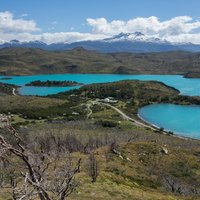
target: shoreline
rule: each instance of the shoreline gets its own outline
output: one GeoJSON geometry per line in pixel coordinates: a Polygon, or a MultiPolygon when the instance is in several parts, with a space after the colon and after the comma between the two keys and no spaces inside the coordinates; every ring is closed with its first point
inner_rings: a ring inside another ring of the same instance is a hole
{"type": "MultiPolygon", "coordinates": [[[[189,136],[184,136],[183,133],[175,132],[176,131],[171,131],[167,129],[164,129],[162,132],[166,134],[172,135],[173,136],[175,135],[177,137],[186,139],[197,140],[199,141],[200,139],[191,137],[189,136]],[[168,133],[170,132],[173,132],[173,134],[168,133]]],[[[136,116],[137,117],[143,122],[145,122],[146,126],[148,126],[148,125],[152,127],[152,129],[156,129],[159,130],[162,128],[160,127],[155,124],[151,123],[143,118],[143,116],[142,118],[138,112],[136,116]]],[[[164,86],[171,89],[175,90],[178,93],[179,92],[178,96],[179,95],[181,94],[180,91],[173,87],[167,85],[162,82],[158,81],[154,81],[150,80],[151,81],[146,80],[145,81],[150,82],[155,82],[159,83],[164,86]]],[[[21,93],[15,88],[12,89],[12,93],[15,97],[16,96],[21,93]]],[[[188,106],[195,105],[193,104],[188,104],[190,105],[186,105],[188,106]]],[[[139,81],[143,81],[145,80],[137,80],[139,81]]],[[[72,86],[66,86],[69,87],[74,87],[72,86]]],[[[117,82],[119,81],[115,81],[113,82],[117,82]]],[[[5,83],[1,82],[4,84],[7,84],[5,83]]],[[[127,75],[126,74],[123,74],[123,75],[127,75]]],[[[56,74],[51,74],[54,75],[56,74]]],[[[109,75],[111,74],[106,74],[109,75]]],[[[112,74],[115,75],[117,74],[112,74]]],[[[128,75],[129,75],[131,74],[127,74],[128,75]]],[[[98,84],[100,83],[95,83],[98,84]]],[[[40,86],[43,87],[45,86],[40,86]]],[[[51,86],[54,87],[56,86],[51,86]]],[[[180,105],[182,104],[177,104],[180,105]]],[[[81,86],[83,86],[82,84],[81,86]]],[[[33,87],[35,87],[34,85],[33,87]]]]}
{"type": "MultiPolygon", "coordinates": [[[[171,130],[165,129],[161,132],[164,134],[178,138],[188,140],[200,141],[200,139],[190,137],[181,135],[179,134],[182,134],[174,131],[172,131],[173,133],[174,134],[169,134],[169,133],[171,130]]],[[[137,113],[137,117],[144,122],[149,125],[153,127],[154,128],[156,128],[159,132],[162,127],[160,127],[154,124],[149,122],[142,117],[141,117],[139,113],[137,113]]]]}
{"type": "MultiPolygon", "coordinates": [[[[146,73],[106,73],[100,72],[96,73],[92,72],[87,72],[89,73],[46,73],[40,74],[42,73],[34,74],[20,74],[22,75],[16,74],[8,74],[6,75],[0,74],[1,78],[8,77],[12,78],[16,76],[16,77],[23,76],[21,77],[28,76],[43,76],[48,75],[46,76],[51,75],[66,75],[64,74],[69,75],[125,75],[123,76],[131,75],[129,76],[138,75],[156,75],[161,76],[159,75],[168,76],[180,76],[184,78],[184,74],[170,74],[154,73],[148,73],[150,74],[146,73]]],[[[188,79],[190,79],[189,77],[188,79]]]]}

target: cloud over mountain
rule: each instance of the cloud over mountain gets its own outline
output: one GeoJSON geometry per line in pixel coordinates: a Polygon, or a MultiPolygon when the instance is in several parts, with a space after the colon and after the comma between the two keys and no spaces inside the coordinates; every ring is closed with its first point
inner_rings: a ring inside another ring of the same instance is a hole
{"type": "Polygon", "coordinates": [[[160,21],[157,17],[153,16],[146,18],[144,18],[140,17],[126,21],[116,20],[109,22],[104,18],[91,19],[91,18],[87,19],[87,23],[93,28],[93,33],[103,34],[114,35],[112,34],[117,34],[121,32],[127,33],[136,32],[138,31],[148,35],[157,35],[161,36],[170,35],[177,35],[186,33],[190,33],[196,29],[200,28],[200,21],[194,21],[191,17],[187,16],[182,16],[176,17],[166,21],[160,21]]]}
{"type": "Polygon", "coordinates": [[[7,11],[5,12],[0,12],[0,43],[16,39],[23,42],[26,41],[26,42],[35,40],[39,40],[49,44],[54,43],[61,42],[70,43],[78,41],[89,40],[96,40],[105,38],[121,33],[128,33],[141,32],[148,36],[151,36],[162,39],[166,39],[172,42],[189,42],[197,44],[200,44],[200,20],[195,20],[188,16],[180,16],[173,18],[169,20],[162,21],[158,18],[154,16],[148,17],[146,18],[140,17],[128,20],[129,21],[117,20],[109,21],[104,18],[95,18],[97,19],[89,18],[87,20],[87,26],[91,27],[91,32],[86,33],[76,32],[73,29],[73,32],[45,32],[40,28],[34,20],[30,20],[24,19],[22,15],[20,18],[16,18],[11,12],[7,11]]]}

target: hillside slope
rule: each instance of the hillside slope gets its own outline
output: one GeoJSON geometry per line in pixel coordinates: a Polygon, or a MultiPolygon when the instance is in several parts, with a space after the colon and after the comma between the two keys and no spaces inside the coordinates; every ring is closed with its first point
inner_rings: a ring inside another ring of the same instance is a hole
{"type": "MultiPolygon", "coordinates": [[[[107,97],[113,97],[117,101],[111,104],[133,118],[137,120],[137,109],[145,104],[156,103],[200,104],[200,99],[197,97],[180,96],[178,91],[161,83],[153,81],[119,81],[121,82],[88,85],[76,90],[46,97],[11,96],[9,95],[0,96],[0,113],[5,113],[9,116],[13,125],[18,131],[25,144],[27,154],[33,159],[40,160],[46,153],[51,159],[50,166],[45,174],[49,174],[52,179],[54,175],[55,166],[63,163],[66,158],[67,151],[71,153],[70,158],[75,162],[82,157],[80,171],[75,178],[78,182],[78,188],[66,199],[77,200],[81,200],[94,199],[99,200],[103,199],[110,200],[114,199],[121,200],[198,200],[200,197],[200,141],[174,137],[172,133],[164,133],[160,130],[154,130],[139,126],[132,122],[127,120],[121,115],[109,106],[102,103],[98,104],[93,104],[99,99],[104,99],[107,97]],[[97,163],[97,168],[98,174],[96,182],[92,183],[90,168],[90,156],[93,152],[97,163]]],[[[18,159],[7,153],[5,158],[12,164],[0,165],[0,174],[3,186],[0,190],[0,200],[7,200],[11,199],[12,191],[10,187],[10,172],[16,174],[17,180],[20,185],[22,179],[20,171],[28,169],[18,159]]],[[[6,130],[0,128],[0,135],[3,135],[8,141],[16,143],[12,135],[6,130]]],[[[0,87],[0,92],[5,90],[0,87]]]]}
{"type": "Polygon", "coordinates": [[[104,73],[127,74],[184,74],[188,72],[200,72],[200,53],[178,52],[154,53],[142,53],[138,54],[130,53],[119,53],[105,54],[94,51],[89,51],[82,48],[77,48],[67,51],[53,52],[45,51],[40,49],[18,48],[8,48],[0,50],[0,75],[22,75],[64,73],[104,73]]]}

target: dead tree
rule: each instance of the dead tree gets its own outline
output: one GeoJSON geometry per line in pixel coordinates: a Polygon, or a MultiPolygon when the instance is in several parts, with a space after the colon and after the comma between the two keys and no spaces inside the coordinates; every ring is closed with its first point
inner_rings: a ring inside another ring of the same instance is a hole
{"type": "Polygon", "coordinates": [[[121,155],[120,151],[118,150],[119,148],[118,144],[115,142],[114,142],[110,145],[110,149],[112,153],[119,155],[121,155]]]}
{"type": "Polygon", "coordinates": [[[17,190],[17,181],[15,175],[15,173],[14,172],[10,172],[9,176],[10,180],[10,184],[12,191],[12,198],[13,200],[17,200],[17,193],[19,193],[15,190],[17,190]]]}
{"type": "Polygon", "coordinates": [[[51,200],[55,199],[60,200],[64,200],[76,189],[78,185],[74,178],[76,174],[80,171],[80,166],[81,160],[80,158],[75,166],[72,165],[72,160],[68,159],[70,155],[61,155],[62,161],[53,168],[52,166],[55,162],[56,156],[52,153],[53,154],[43,152],[42,145],[39,153],[34,153],[27,149],[23,143],[23,141],[16,130],[13,128],[8,119],[7,118],[7,123],[6,127],[5,127],[8,131],[14,138],[16,142],[15,146],[8,141],[0,134],[0,157],[2,157],[8,152],[21,162],[24,165],[20,166],[20,170],[19,171],[21,176],[24,180],[23,183],[20,183],[20,188],[18,187],[15,176],[11,176],[11,187],[14,192],[13,195],[14,200],[32,199],[36,194],[40,200],[51,200]],[[68,162],[63,163],[64,159],[68,162]]]}
{"type": "Polygon", "coordinates": [[[92,183],[95,183],[99,174],[98,164],[96,159],[94,155],[94,153],[91,153],[89,157],[89,174],[92,179],[92,183]]]}
{"type": "MultiPolygon", "coordinates": [[[[0,187],[1,189],[4,185],[6,180],[6,176],[3,169],[6,169],[8,166],[8,161],[2,156],[0,156],[0,187]]],[[[1,155],[1,151],[0,153],[1,155]]]]}

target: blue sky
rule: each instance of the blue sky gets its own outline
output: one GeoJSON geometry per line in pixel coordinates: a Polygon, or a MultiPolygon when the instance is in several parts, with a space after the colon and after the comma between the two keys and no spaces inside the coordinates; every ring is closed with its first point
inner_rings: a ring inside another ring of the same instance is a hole
{"type": "MultiPolygon", "coordinates": [[[[165,22],[171,20],[166,32],[164,32],[164,27],[157,31],[156,28],[149,31],[147,26],[144,32],[149,35],[154,35],[158,37],[164,37],[176,41],[183,40],[183,34],[189,34],[191,35],[184,35],[184,40],[188,41],[192,40],[200,43],[199,30],[200,26],[196,25],[191,29],[186,30],[183,28],[185,23],[192,23],[192,27],[200,18],[200,14],[199,10],[200,6],[200,0],[0,0],[0,12],[2,15],[2,20],[7,10],[11,14],[10,18],[11,24],[15,24],[15,20],[22,19],[21,23],[25,22],[24,26],[29,26],[25,23],[31,21],[35,23],[30,30],[24,28],[22,32],[17,28],[18,36],[16,33],[16,28],[13,28],[13,35],[12,32],[11,27],[3,29],[3,25],[1,25],[1,17],[0,19],[0,40],[4,41],[11,39],[16,35],[16,40],[17,39],[25,40],[41,38],[49,42],[54,41],[51,33],[57,33],[54,37],[58,37],[58,33],[62,33],[60,39],[68,41],[87,39],[91,36],[94,40],[108,35],[116,34],[121,31],[126,32],[130,30],[135,32],[138,26],[127,27],[127,25],[116,25],[115,21],[120,21],[126,23],[139,17],[150,20],[135,22],[136,23],[144,22],[144,28],[146,23],[148,23],[150,27],[156,19],[149,18],[152,16],[156,17],[161,26],[165,26],[165,22]],[[170,31],[171,23],[174,27],[174,23],[173,19],[182,16],[186,16],[192,19],[187,18],[176,20],[176,27],[171,30],[170,31]],[[73,36],[69,34],[71,32],[77,32],[73,36]],[[182,35],[178,38],[173,36],[182,35]],[[96,20],[100,18],[106,20],[96,20]],[[182,23],[181,28],[178,24],[182,23]],[[41,34],[46,33],[46,36],[41,34]],[[89,20],[87,19],[93,19],[93,21],[89,20]],[[26,33],[27,38],[24,37],[26,33]],[[29,34],[35,35],[34,37],[29,34]]],[[[186,27],[190,28],[190,24],[186,27]]],[[[140,26],[139,29],[143,30],[140,26]]]]}
{"type": "Polygon", "coordinates": [[[9,11],[13,13],[17,17],[23,14],[28,14],[27,19],[32,19],[36,21],[43,31],[49,31],[52,26],[52,22],[57,22],[56,26],[55,24],[56,31],[69,31],[72,26],[78,31],[88,31],[88,27],[83,25],[87,18],[98,18],[103,17],[110,21],[118,19],[121,20],[128,20],[137,17],[143,17],[156,16],[162,20],[166,20],[173,17],[186,15],[195,18],[200,18],[200,11],[199,13],[200,6],[200,0],[0,0],[0,11],[9,11]]]}

